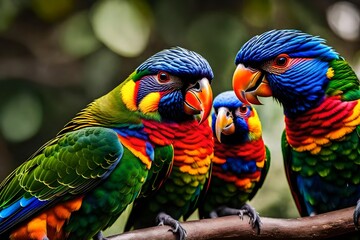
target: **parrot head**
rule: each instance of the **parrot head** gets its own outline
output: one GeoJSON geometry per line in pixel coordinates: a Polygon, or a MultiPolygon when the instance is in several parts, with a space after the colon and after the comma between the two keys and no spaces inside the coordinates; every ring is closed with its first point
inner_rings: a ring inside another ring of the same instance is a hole
{"type": "Polygon", "coordinates": [[[210,84],[213,77],[213,73],[209,64],[203,57],[196,53],[180,47],[176,47],[159,52],[152,56],[140,65],[130,76],[128,80],[123,86],[121,91],[122,99],[128,109],[142,114],[144,117],[153,118],[165,121],[173,121],[178,122],[193,118],[200,113],[200,123],[206,119],[210,114],[212,103],[212,90],[210,84]]]}
{"type": "Polygon", "coordinates": [[[213,105],[214,111],[212,115],[212,129],[215,136],[219,142],[226,144],[237,144],[246,142],[246,141],[258,139],[262,133],[260,120],[259,119],[256,110],[250,105],[245,104],[238,99],[233,91],[227,91],[218,95],[214,100],[213,105]]]}
{"type": "Polygon", "coordinates": [[[329,63],[333,60],[340,58],[338,54],[330,47],[325,44],[325,40],[302,32],[297,30],[272,30],[254,37],[244,44],[237,54],[235,59],[236,69],[233,76],[233,88],[237,96],[245,103],[261,104],[257,97],[267,97],[272,96],[284,106],[284,111],[285,115],[295,115],[306,111],[320,104],[325,96],[326,88],[333,73],[329,63]]]}

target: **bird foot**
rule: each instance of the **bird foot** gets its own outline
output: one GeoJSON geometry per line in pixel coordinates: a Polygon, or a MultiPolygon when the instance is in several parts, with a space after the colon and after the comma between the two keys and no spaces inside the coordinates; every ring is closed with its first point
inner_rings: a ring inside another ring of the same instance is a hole
{"type": "Polygon", "coordinates": [[[93,239],[96,240],[106,240],[109,238],[104,237],[102,231],[99,231],[94,237],[93,235],[93,239]]]}
{"type": "Polygon", "coordinates": [[[217,210],[213,210],[209,213],[209,217],[211,218],[215,218],[219,217],[217,210]]]}
{"type": "Polygon", "coordinates": [[[176,234],[177,234],[177,238],[180,240],[184,240],[185,239],[187,234],[185,229],[181,226],[180,222],[174,219],[169,215],[165,213],[162,212],[158,214],[156,218],[156,223],[157,221],[158,225],[167,225],[172,227],[173,228],[169,230],[176,234]]]}
{"type": "MultiPolygon", "coordinates": [[[[220,207],[216,209],[216,215],[221,216],[238,215],[243,221],[243,217],[245,213],[250,219],[249,223],[256,232],[258,234],[260,234],[261,227],[262,223],[259,215],[255,210],[255,209],[248,204],[244,204],[241,208],[241,209],[230,208],[225,206],[220,207]]],[[[209,213],[213,215],[215,214],[213,213],[209,213]]]]}
{"type": "Polygon", "coordinates": [[[355,208],[353,216],[353,220],[356,230],[359,230],[359,225],[360,227],[359,223],[360,211],[360,198],[357,202],[356,208],[355,208]]]}

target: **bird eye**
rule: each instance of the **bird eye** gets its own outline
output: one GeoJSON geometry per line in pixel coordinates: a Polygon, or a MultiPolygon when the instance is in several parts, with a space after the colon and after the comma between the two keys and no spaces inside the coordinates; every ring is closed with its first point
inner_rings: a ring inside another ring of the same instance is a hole
{"type": "Polygon", "coordinates": [[[166,82],[170,81],[170,75],[168,73],[160,71],[157,76],[159,81],[163,83],[166,82]]]}
{"type": "Polygon", "coordinates": [[[287,65],[289,61],[289,56],[286,54],[281,54],[275,58],[274,64],[279,67],[283,67],[287,66],[287,65]]]}
{"type": "Polygon", "coordinates": [[[240,114],[241,113],[246,113],[248,109],[246,105],[243,105],[239,107],[240,114]]]}
{"type": "Polygon", "coordinates": [[[248,112],[249,114],[249,109],[247,105],[245,105],[245,104],[241,106],[236,109],[235,114],[235,115],[240,117],[243,118],[247,118],[248,112]]]}

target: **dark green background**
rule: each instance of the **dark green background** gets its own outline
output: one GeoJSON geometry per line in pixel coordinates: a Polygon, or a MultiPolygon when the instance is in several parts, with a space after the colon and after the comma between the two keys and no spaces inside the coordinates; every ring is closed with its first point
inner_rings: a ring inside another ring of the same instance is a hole
{"type": "MultiPolygon", "coordinates": [[[[359,14],[359,1],[349,1],[342,5],[333,5],[340,1],[322,0],[290,0],[286,1],[276,0],[228,0],[216,1],[174,0],[139,0],[135,1],[117,0],[56,0],[0,0],[0,175],[0,179],[5,178],[8,173],[25,160],[38,148],[57,133],[77,112],[94,99],[104,94],[116,86],[124,79],[144,60],[156,52],[172,46],[181,46],[198,52],[208,60],[213,69],[215,76],[212,84],[214,96],[223,91],[231,89],[231,78],[235,67],[234,58],[241,45],[254,35],[271,29],[294,28],[322,37],[353,65],[354,69],[360,69],[360,51],[359,22],[355,15],[355,25],[345,17],[353,17],[352,12],[359,14]],[[329,21],[346,21],[341,30],[347,30],[350,26],[350,34],[339,35],[337,30],[330,26],[329,21]],[[340,11],[345,5],[349,10],[339,17],[335,12],[340,11]],[[355,34],[351,36],[351,28],[355,34]]],[[[263,123],[264,138],[272,153],[272,164],[269,175],[263,187],[252,202],[262,216],[281,217],[297,217],[298,215],[290,195],[284,173],[280,148],[280,136],[284,125],[281,107],[271,99],[263,99],[264,105],[257,108],[263,123]]],[[[110,233],[120,232],[115,227],[110,233]]]]}

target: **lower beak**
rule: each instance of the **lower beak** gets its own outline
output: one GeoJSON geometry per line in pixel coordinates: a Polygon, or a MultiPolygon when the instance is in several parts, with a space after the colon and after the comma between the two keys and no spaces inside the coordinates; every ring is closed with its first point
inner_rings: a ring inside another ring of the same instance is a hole
{"type": "Polygon", "coordinates": [[[238,64],[233,76],[233,89],[237,97],[243,102],[249,104],[249,103],[256,104],[261,104],[257,96],[266,97],[272,96],[272,92],[269,85],[267,80],[259,70],[248,68],[242,64],[238,64]]]}
{"type": "Polygon", "coordinates": [[[220,143],[221,141],[221,134],[228,135],[230,135],[234,133],[235,131],[235,126],[233,122],[233,118],[231,112],[229,115],[229,111],[227,108],[223,107],[222,107],[218,109],[217,118],[216,116],[215,131],[216,137],[220,143]]]}
{"type": "Polygon", "coordinates": [[[206,118],[207,119],[211,111],[213,98],[212,95],[212,91],[211,86],[207,78],[204,78],[200,80],[186,91],[185,98],[184,107],[185,113],[191,115],[200,114],[200,119],[199,124],[203,122],[206,118]]]}

